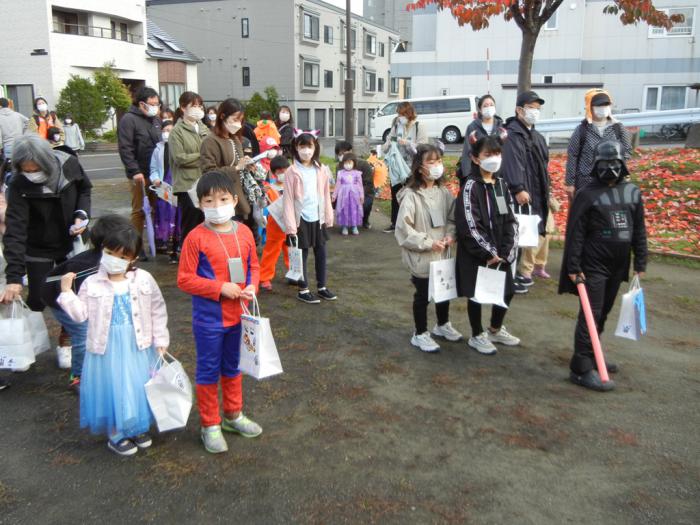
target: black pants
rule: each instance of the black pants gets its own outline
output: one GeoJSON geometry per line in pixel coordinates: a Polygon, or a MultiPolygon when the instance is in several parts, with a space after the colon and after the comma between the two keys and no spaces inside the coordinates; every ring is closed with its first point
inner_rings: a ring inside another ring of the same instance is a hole
{"type": "MultiPolygon", "coordinates": [[[[475,337],[484,332],[482,324],[482,305],[469,299],[467,309],[473,337],[475,337]]],[[[493,305],[492,310],[490,324],[490,328],[500,329],[507,311],[507,309],[497,305],[493,305]]],[[[506,305],[509,305],[513,297],[513,294],[504,296],[504,301],[506,305]]]]}
{"type": "MultiPolygon", "coordinates": [[[[619,279],[596,273],[589,273],[584,270],[586,277],[586,289],[593,314],[599,334],[602,334],[607,317],[614,304],[621,283],[619,279]]],[[[574,339],[574,354],[570,363],[571,372],[581,375],[594,368],[595,362],[591,340],[582,307],[580,309],[574,339]]]]}
{"type": "Polygon", "coordinates": [[[64,261],[28,261],[25,263],[27,272],[28,288],[27,304],[32,311],[37,311],[41,312],[45,309],[45,305],[42,300],[41,295],[42,287],[47,275],[58,263],[64,261]]]}
{"type": "Polygon", "coordinates": [[[369,225],[369,219],[372,209],[374,199],[374,195],[370,193],[370,194],[366,195],[364,200],[363,207],[363,227],[367,228],[369,225]]]}
{"type": "Polygon", "coordinates": [[[395,228],[398,215],[399,207],[399,203],[397,197],[398,192],[405,186],[402,184],[398,184],[391,187],[391,226],[395,228]]]}
{"type": "Polygon", "coordinates": [[[181,215],[181,231],[180,242],[183,243],[186,237],[193,229],[204,221],[204,216],[202,211],[193,204],[189,195],[187,192],[181,192],[176,194],[181,215]]]}
{"type": "MultiPolygon", "coordinates": [[[[325,243],[313,247],[315,267],[315,272],[318,289],[326,287],[326,248],[325,243]]],[[[299,281],[298,285],[300,290],[308,289],[307,261],[310,249],[302,249],[303,267],[303,279],[299,281]]]]}
{"type": "MultiPolygon", "coordinates": [[[[411,280],[414,285],[416,290],[414,294],[413,311],[416,335],[418,335],[428,331],[427,324],[427,310],[429,303],[428,295],[429,279],[412,276],[411,280]]],[[[449,301],[434,304],[437,318],[437,324],[441,326],[449,321],[449,301]]]]}

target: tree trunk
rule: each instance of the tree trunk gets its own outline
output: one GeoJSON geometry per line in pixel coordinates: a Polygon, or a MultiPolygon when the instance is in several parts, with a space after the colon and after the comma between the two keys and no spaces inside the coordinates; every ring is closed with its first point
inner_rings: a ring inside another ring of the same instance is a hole
{"type": "Polygon", "coordinates": [[[522,37],[518,76],[518,93],[530,90],[531,88],[531,76],[534,51],[538,35],[538,32],[533,32],[526,27],[522,29],[522,37]]]}

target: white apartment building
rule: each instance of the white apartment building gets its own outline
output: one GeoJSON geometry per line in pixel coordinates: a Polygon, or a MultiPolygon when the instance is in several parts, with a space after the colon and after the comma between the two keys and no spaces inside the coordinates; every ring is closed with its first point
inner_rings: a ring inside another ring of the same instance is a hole
{"type": "Polygon", "coordinates": [[[34,97],[46,97],[50,107],[55,107],[61,90],[72,75],[89,77],[94,70],[109,62],[132,91],[146,84],[160,90],[165,96],[188,89],[197,90],[197,65],[199,59],[180,46],[168,35],[153,24],[147,25],[145,3],[141,1],[121,0],[109,2],[102,0],[23,0],[19,2],[0,0],[0,18],[3,22],[3,43],[0,49],[0,91],[14,102],[16,110],[30,116],[34,97]]]}
{"type": "MultiPolygon", "coordinates": [[[[547,102],[543,107],[543,118],[583,116],[583,92],[592,87],[603,87],[611,92],[616,112],[673,109],[698,106],[697,92],[688,86],[700,83],[700,44],[698,40],[696,19],[700,14],[700,0],[655,0],[654,5],[671,13],[685,15],[685,21],[676,25],[670,30],[652,28],[643,23],[624,27],[616,16],[603,14],[604,0],[566,0],[540,33],[535,52],[532,77],[533,87],[547,102]]],[[[489,28],[475,32],[468,26],[460,27],[448,11],[437,12],[434,8],[416,12],[413,18],[413,39],[411,52],[392,54],[392,74],[411,80],[411,97],[490,93],[495,95],[501,116],[513,114],[517,85],[517,74],[521,35],[516,25],[501,18],[491,19],[489,28]]]]}
{"type": "MultiPolygon", "coordinates": [[[[275,86],[280,96],[280,103],[292,107],[296,126],[305,129],[319,129],[323,136],[344,136],[344,79],[346,68],[345,11],[321,0],[147,0],[148,17],[203,59],[199,65],[200,93],[207,103],[214,104],[231,96],[248,101],[254,92],[262,93],[267,86],[275,86]]],[[[378,107],[399,96],[398,82],[391,70],[390,51],[399,40],[398,33],[360,16],[352,15],[351,74],[354,78],[354,112],[357,135],[367,134],[369,121],[378,107]]]]}

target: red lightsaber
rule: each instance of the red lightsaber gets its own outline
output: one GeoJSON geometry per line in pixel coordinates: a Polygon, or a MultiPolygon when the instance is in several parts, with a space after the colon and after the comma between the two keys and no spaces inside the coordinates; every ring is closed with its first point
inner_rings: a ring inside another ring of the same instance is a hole
{"type": "Polygon", "coordinates": [[[603,382],[608,382],[609,378],[600,341],[599,336],[587,293],[584,280],[581,276],[576,276],[576,284],[582,308],[585,316],[586,322],[591,340],[596,363],[600,377],[603,382]]]}

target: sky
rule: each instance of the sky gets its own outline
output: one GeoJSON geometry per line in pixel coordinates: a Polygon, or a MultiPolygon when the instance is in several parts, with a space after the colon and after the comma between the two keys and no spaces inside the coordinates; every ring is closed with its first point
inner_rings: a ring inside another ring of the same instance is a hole
{"type": "MultiPolygon", "coordinates": [[[[363,0],[351,0],[351,8],[353,12],[362,15],[363,11],[363,0]]],[[[346,4],[346,0],[325,0],[327,2],[342,8],[345,8],[346,4]]]]}

